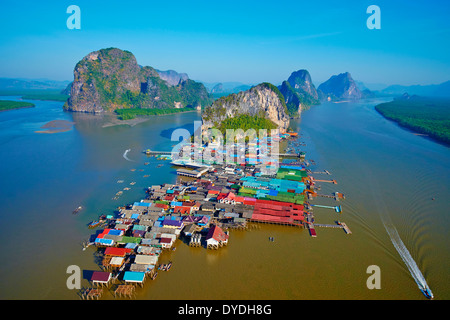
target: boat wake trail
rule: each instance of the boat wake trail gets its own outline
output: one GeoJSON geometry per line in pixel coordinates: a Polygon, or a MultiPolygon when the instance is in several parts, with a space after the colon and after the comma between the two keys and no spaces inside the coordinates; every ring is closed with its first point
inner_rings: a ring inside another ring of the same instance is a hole
{"type": "Polygon", "coordinates": [[[423,275],[420,270],[415,261],[401,239],[395,227],[386,223],[383,221],[384,226],[394,246],[399,254],[406,265],[410,273],[417,284],[419,288],[424,294],[428,298],[433,298],[433,295],[423,275]]]}
{"type": "Polygon", "coordinates": [[[128,161],[132,162],[136,162],[135,161],[128,158],[127,155],[130,150],[131,152],[131,149],[128,149],[124,152],[123,157],[124,158],[128,161]]]}
{"type": "MultiPolygon", "coordinates": [[[[392,243],[407,267],[411,275],[422,292],[428,299],[433,299],[434,297],[423,275],[409,251],[404,244],[400,237],[396,228],[392,222],[387,209],[382,201],[379,200],[383,198],[377,193],[379,193],[376,185],[374,185],[373,192],[377,200],[376,203],[378,210],[380,216],[383,224],[389,236],[392,243]]],[[[375,182],[371,179],[373,184],[375,182]]]]}

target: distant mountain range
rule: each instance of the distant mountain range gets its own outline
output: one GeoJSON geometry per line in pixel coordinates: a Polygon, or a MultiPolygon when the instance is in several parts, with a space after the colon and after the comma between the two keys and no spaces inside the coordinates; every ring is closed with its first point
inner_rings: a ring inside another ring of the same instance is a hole
{"type": "Polygon", "coordinates": [[[401,95],[404,93],[408,93],[409,95],[413,95],[441,97],[450,97],[450,81],[447,81],[440,84],[432,85],[413,85],[409,86],[395,85],[391,85],[384,89],[379,91],[380,94],[389,95],[401,95]]]}
{"type": "MultiPolygon", "coordinates": [[[[114,48],[109,48],[90,53],[75,66],[75,81],[58,81],[43,79],[0,78],[0,92],[4,95],[11,91],[57,90],[66,95],[72,95],[65,107],[67,110],[90,112],[100,112],[107,109],[112,110],[119,108],[177,108],[185,106],[200,106],[204,107],[211,104],[214,98],[245,92],[256,86],[239,82],[220,82],[211,83],[191,80],[187,74],[171,70],[162,71],[151,67],[145,67],[138,65],[132,53],[114,48]]],[[[388,96],[396,97],[401,96],[450,97],[450,81],[434,85],[416,85],[406,86],[400,85],[366,84],[360,81],[354,80],[349,72],[334,75],[316,87],[313,82],[308,71],[304,69],[300,69],[291,73],[287,80],[283,81],[277,88],[284,100],[287,110],[287,114],[292,117],[298,116],[301,111],[325,101],[356,100],[366,98],[388,96]]]]}
{"type": "Polygon", "coordinates": [[[202,82],[207,89],[211,94],[218,95],[222,95],[236,93],[250,89],[250,88],[254,86],[250,84],[246,84],[239,82],[216,82],[212,83],[202,82]]]}
{"type": "Polygon", "coordinates": [[[0,78],[0,90],[5,91],[9,91],[32,90],[62,90],[66,88],[70,81],[60,81],[44,79],[29,79],[7,78],[0,78]]]}

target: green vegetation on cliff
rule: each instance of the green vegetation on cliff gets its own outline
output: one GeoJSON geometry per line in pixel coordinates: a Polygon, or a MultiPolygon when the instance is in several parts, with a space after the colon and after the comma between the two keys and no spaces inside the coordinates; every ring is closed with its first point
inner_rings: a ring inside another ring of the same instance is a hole
{"type": "Polygon", "coordinates": [[[131,52],[113,48],[109,48],[93,52],[84,57],[74,68],[74,80],[71,87],[71,96],[64,108],[71,111],[75,111],[99,113],[106,111],[113,111],[117,109],[130,109],[134,108],[141,109],[176,109],[190,107],[195,108],[199,106],[204,107],[214,102],[203,84],[184,78],[178,84],[174,85],[164,80],[154,68],[147,66],[143,67],[139,66],[134,56],[131,52]]]}
{"type": "Polygon", "coordinates": [[[446,99],[420,98],[409,100],[395,100],[391,102],[381,104],[376,106],[375,109],[386,118],[395,121],[400,125],[419,133],[427,135],[446,144],[450,144],[450,100],[446,99]]]}
{"type": "Polygon", "coordinates": [[[216,128],[218,129],[225,135],[227,129],[234,129],[232,130],[242,129],[244,132],[249,129],[254,129],[258,132],[259,129],[265,129],[269,130],[279,128],[276,124],[270,120],[262,116],[252,116],[247,114],[243,114],[236,117],[224,119],[220,124],[217,124],[216,128]]]}
{"type": "Polygon", "coordinates": [[[286,104],[288,112],[289,117],[295,117],[299,115],[298,113],[299,105],[302,103],[300,95],[295,91],[289,83],[288,81],[284,81],[282,84],[281,88],[283,92],[283,94],[287,102],[286,104]]]}

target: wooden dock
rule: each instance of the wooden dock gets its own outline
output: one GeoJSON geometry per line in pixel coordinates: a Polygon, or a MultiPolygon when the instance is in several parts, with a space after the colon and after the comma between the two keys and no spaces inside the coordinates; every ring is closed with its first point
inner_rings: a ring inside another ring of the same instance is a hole
{"type": "Polygon", "coordinates": [[[148,155],[171,155],[172,153],[172,151],[157,151],[149,150],[145,150],[142,152],[148,155]]]}
{"type": "Polygon", "coordinates": [[[317,182],[323,182],[337,184],[337,181],[333,179],[334,180],[323,180],[315,179],[312,181],[317,182]]]}
{"type": "Polygon", "coordinates": [[[341,224],[344,230],[347,234],[352,234],[351,230],[350,230],[346,224],[347,223],[341,222],[341,224]]]}
{"type": "Polygon", "coordinates": [[[333,228],[343,229],[346,233],[346,234],[350,234],[352,233],[351,231],[346,224],[346,223],[338,221],[334,221],[337,223],[335,224],[314,224],[315,227],[333,228]]]}
{"type": "Polygon", "coordinates": [[[315,224],[316,227],[334,228],[345,228],[341,225],[335,224],[315,224]]]}

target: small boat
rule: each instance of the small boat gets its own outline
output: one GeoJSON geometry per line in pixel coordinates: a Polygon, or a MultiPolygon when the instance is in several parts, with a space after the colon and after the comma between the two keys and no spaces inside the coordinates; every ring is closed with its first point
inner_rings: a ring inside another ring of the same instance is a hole
{"type": "Polygon", "coordinates": [[[430,300],[434,298],[434,296],[430,289],[426,288],[427,289],[420,288],[420,289],[425,296],[429,299],[430,299],[430,300]]]}
{"type": "Polygon", "coordinates": [[[159,266],[158,270],[160,270],[165,271],[167,267],[167,265],[165,264],[163,264],[159,266]]]}
{"type": "Polygon", "coordinates": [[[166,271],[169,271],[172,265],[172,264],[171,260],[168,265],[166,267],[166,271]]]}
{"type": "Polygon", "coordinates": [[[88,228],[92,229],[97,227],[102,223],[99,221],[92,221],[88,226],[88,228]]]}
{"type": "Polygon", "coordinates": [[[163,166],[163,164],[158,164],[157,166],[158,168],[163,166]]]}
{"type": "Polygon", "coordinates": [[[73,214],[75,214],[82,210],[82,206],[80,206],[76,208],[72,213],[73,214]]]}
{"type": "Polygon", "coordinates": [[[155,280],[158,274],[158,272],[155,272],[152,277],[152,278],[150,279],[155,280]]]}

